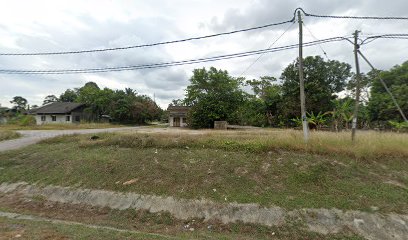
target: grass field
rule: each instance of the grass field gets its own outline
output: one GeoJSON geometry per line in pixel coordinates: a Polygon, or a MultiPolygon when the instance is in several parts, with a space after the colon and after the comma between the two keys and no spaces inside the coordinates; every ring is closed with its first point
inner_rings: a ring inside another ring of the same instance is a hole
{"type": "Polygon", "coordinates": [[[18,138],[20,137],[20,134],[14,131],[8,130],[1,130],[0,128],[0,141],[8,140],[18,138]]]}
{"type": "Polygon", "coordinates": [[[116,124],[106,123],[82,123],[80,124],[52,124],[36,125],[22,126],[14,124],[1,124],[0,127],[0,131],[3,130],[59,130],[80,129],[93,129],[106,128],[123,127],[127,125],[116,124]]]}
{"type": "Polygon", "coordinates": [[[313,133],[311,142],[307,145],[303,143],[301,131],[227,131],[223,132],[205,131],[182,131],[178,133],[110,133],[98,134],[99,140],[91,140],[89,135],[64,136],[46,140],[39,144],[22,149],[0,154],[1,182],[25,181],[34,183],[81,187],[148,194],[165,195],[191,199],[205,198],[220,202],[258,203],[266,206],[277,205],[288,209],[303,208],[332,208],[387,212],[408,213],[408,135],[401,134],[359,133],[356,146],[350,142],[348,133],[337,134],[331,133],[313,133]],[[123,184],[131,179],[132,184],[123,184]]]}

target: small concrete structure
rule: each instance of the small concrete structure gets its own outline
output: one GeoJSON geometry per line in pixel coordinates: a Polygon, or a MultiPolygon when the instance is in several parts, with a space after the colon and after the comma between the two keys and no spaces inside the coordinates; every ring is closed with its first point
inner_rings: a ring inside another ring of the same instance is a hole
{"type": "Polygon", "coordinates": [[[191,107],[183,106],[169,106],[167,110],[169,115],[169,126],[172,127],[187,127],[187,114],[190,108],[191,107]]]}
{"type": "Polygon", "coordinates": [[[214,129],[223,130],[227,130],[228,125],[227,121],[214,121],[214,129]]]}
{"type": "Polygon", "coordinates": [[[80,122],[84,115],[83,111],[85,107],[85,105],[81,103],[61,102],[54,102],[41,107],[36,109],[31,113],[35,115],[37,125],[47,124],[60,123],[70,123],[68,124],[76,123],[80,123],[80,122]]]}

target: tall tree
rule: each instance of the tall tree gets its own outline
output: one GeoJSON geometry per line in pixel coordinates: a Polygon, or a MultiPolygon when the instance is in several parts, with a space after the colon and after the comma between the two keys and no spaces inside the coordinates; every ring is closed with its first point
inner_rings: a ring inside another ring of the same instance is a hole
{"type": "MultiPolygon", "coordinates": [[[[336,98],[336,94],[344,90],[348,79],[351,75],[351,66],[346,63],[333,60],[326,61],[319,56],[309,56],[304,59],[304,73],[305,85],[306,107],[307,111],[316,113],[329,111],[333,109],[333,104],[332,100],[336,98]]],[[[286,119],[291,119],[300,116],[300,108],[298,66],[298,60],[286,66],[280,78],[283,82],[282,89],[282,100],[285,104],[282,111],[286,119]]]]}
{"type": "Polygon", "coordinates": [[[390,120],[403,121],[402,117],[393,102],[390,96],[386,91],[380,80],[380,78],[384,81],[387,86],[394,96],[399,105],[407,117],[408,115],[408,60],[401,65],[397,65],[388,71],[384,71],[380,73],[373,79],[370,94],[370,98],[368,106],[368,110],[372,121],[386,121],[390,120]]]}
{"type": "Polygon", "coordinates": [[[185,103],[193,107],[190,111],[190,127],[199,128],[207,128],[213,126],[213,122],[217,120],[236,121],[233,117],[233,113],[238,109],[244,98],[243,91],[239,88],[242,84],[242,79],[236,79],[230,76],[227,71],[219,70],[213,67],[208,70],[204,68],[194,70],[193,75],[190,79],[190,85],[187,87],[185,103]]]}
{"type": "Polygon", "coordinates": [[[252,89],[257,99],[256,100],[250,100],[255,106],[249,107],[252,108],[245,111],[251,112],[255,108],[259,110],[261,114],[263,114],[265,118],[270,126],[279,124],[279,120],[278,118],[282,96],[282,86],[276,83],[277,79],[274,77],[266,76],[262,76],[259,80],[253,79],[255,80],[249,80],[246,82],[252,89]],[[263,107],[260,106],[263,105],[263,107]]]}
{"type": "Polygon", "coordinates": [[[14,108],[19,112],[26,109],[27,107],[27,100],[24,98],[20,96],[15,96],[12,101],[9,102],[13,104],[14,104],[14,108]]]}
{"type": "Polygon", "coordinates": [[[49,95],[47,96],[46,96],[43,102],[43,106],[44,105],[54,102],[58,102],[59,99],[54,95],[49,95]]]}
{"type": "Polygon", "coordinates": [[[78,96],[77,92],[73,90],[69,89],[68,88],[65,92],[60,95],[59,100],[59,101],[64,102],[75,102],[78,96]]]}

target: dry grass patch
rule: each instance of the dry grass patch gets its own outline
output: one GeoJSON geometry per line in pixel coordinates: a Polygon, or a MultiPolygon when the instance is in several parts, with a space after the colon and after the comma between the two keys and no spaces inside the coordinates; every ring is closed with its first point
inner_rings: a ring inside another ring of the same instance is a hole
{"type": "MultiPolygon", "coordinates": [[[[83,138],[79,138],[81,147],[104,146],[113,146],[129,148],[143,148],[147,147],[168,148],[173,148],[220,149],[230,151],[244,151],[257,153],[273,151],[293,151],[303,153],[330,155],[341,155],[359,159],[404,158],[408,158],[408,134],[368,132],[359,132],[355,143],[351,142],[351,133],[345,132],[340,133],[324,132],[312,132],[310,140],[308,144],[304,144],[302,132],[293,130],[267,130],[245,131],[208,131],[204,131],[161,133],[129,133],[101,134],[100,140],[91,142],[83,138]]],[[[64,137],[47,140],[45,142],[50,143],[58,141],[64,141],[64,137]]]]}
{"type": "Polygon", "coordinates": [[[8,130],[0,130],[0,141],[8,140],[18,138],[21,136],[20,134],[14,131],[8,130]]]}

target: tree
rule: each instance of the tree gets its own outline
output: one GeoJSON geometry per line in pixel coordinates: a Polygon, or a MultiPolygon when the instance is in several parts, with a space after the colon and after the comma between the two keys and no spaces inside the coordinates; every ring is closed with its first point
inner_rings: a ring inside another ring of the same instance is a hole
{"type": "MultiPolygon", "coordinates": [[[[348,79],[351,75],[351,66],[346,63],[333,60],[326,61],[319,56],[309,56],[304,59],[304,73],[305,85],[306,107],[307,111],[311,113],[326,112],[332,110],[333,108],[332,100],[336,98],[336,94],[344,90],[348,79]]],[[[298,71],[298,60],[286,66],[280,78],[283,82],[282,87],[282,100],[285,104],[281,110],[285,119],[290,119],[300,116],[299,78],[298,71]]]]}
{"type": "Polygon", "coordinates": [[[75,102],[78,97],[78,95],[76,91],[69,89],[68,88],[65,92],[60,95],[59,100],[61,102],[75,102]]]}
{"type": "Polygon", "coordinates": [[[388,122],[388,120],[403,121],[403,119],[398,110],[394,104],[390,96],[386,91],[380,80],[380,78],[384,81],[387,86],[394,96],[405,115],[408,115],[408,60],[401,65],[398,65],[387,71],[380,72],[372,81],[372,86],[370,92],[370,97],[368,105],[368,109],[371,120],[379,122],[381,121],[388,122]]]}
{"type": "Polygon", "coordinates": [[[19,112],[26,109],[27,105],[27,100],[24,98],[20,96],[15,96],[12,101],[9,102],[13,104],[14,104],[14,108],[19,112]]]}
{"type": "Polygon", "coordinates": [[[43,102],[43,105],[45,105],[49,103],[56,102],[60,101],[59,100],[55,95],[50,95],[46,96],[43,102]]]}
{"type": "Polygon", "coordinates": [[[192,107],[189,114],[190,116],[190,126],[194,128],[212,128],[215,120],[224,120],[232,122],[236,122],[233,113],[236,112],[239,106],[244,99],[244,94],[240,87],[242,84],[242,79],[236,79],[230,76],[227,71],[218,70],[212,66],[208,71],[205,68],[193,70],[193,75],[190,79],[190,85],[187,87],[185,103],[192,107]]]}
{"type": "Polygon", "coordinates": [[[170,102],[169,106],[185,106],[185,103],[183,99],[173,99],[171,103],[170,102]]]}
{"type": "MultiPolygon", "coordinates": [[[[252,106],[247,106],[251,108],[245,111],[250,112],[255,108],[261,112],[257,112],[265,115],[265,118],[270,126],[274,125],[279,125],[279,121],[278,117],[279,113],[279,105],[281,104],[282,96],[282,87],[274,82],[278,81],[276,78],[268,76],[264,76],[257,80],[249,80],[246,82],[252,89],[255,95],[256,100],[250,100],[252,106]]],[[[266,126],[266,123],[261,124],[266,126]]],[[[254,125],[259,125],[258,123],[254,125]]]]}

